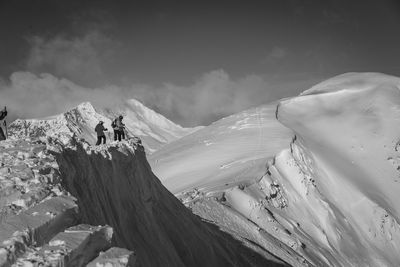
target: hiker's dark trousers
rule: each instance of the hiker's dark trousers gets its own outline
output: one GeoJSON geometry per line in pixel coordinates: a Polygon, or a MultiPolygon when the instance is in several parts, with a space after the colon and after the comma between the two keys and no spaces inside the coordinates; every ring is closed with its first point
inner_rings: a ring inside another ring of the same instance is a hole
{"type": "Polygon", "coordinates": [[[101,143],[102,138],[103,140],[103,144],[106,144],[106,136],[104,135],[102,136],[98,136],[97,139],[96,145],[100,145],[101,143]]]}
{"type": "Polygon", "coordinates": [[[125,138],[124,133],[123,131],[118,130],[114,130],[114,141],[119,140],[117,141],[121,141],[121,137],[123,139],[125,138]]]}

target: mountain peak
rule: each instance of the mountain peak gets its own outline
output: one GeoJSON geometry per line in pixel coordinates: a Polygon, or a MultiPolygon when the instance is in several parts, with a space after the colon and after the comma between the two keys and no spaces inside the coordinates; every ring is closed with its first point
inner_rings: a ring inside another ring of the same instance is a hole
{"type": "Polygon", "coordinates": [[[89,102],[82,102],[82,103],[75,107],[74,109],[83,110],[93,112],[95,112],[95,109],[93,105],[89,102]]]}

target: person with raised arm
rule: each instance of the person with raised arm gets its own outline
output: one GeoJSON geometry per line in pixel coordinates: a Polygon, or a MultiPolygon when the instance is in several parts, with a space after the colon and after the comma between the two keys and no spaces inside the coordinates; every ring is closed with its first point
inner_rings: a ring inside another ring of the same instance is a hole
{"type": "Polygon", "coordinates": [[[7,124],[5,118],[7,116],[7,112],[6,105],[3,110],[0,111],[0,123],[3,120],[3,123],[2,123],[5,129],[5,134],[2,128],[2,125],[0,124],[0,140],[6,140],[7,138],[8,133],[7,132],[7,124]]]}

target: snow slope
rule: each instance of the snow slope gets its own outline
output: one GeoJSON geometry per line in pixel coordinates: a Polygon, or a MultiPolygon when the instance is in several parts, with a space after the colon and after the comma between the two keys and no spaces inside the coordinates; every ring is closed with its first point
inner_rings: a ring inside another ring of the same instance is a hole
{"type": "Polygon", "coordinates": [[[331,79],[313,87],[298,97],[283,101],[278,106],[278,120],[295,131],[296,137],[289,150],[281,152],[270,170],[273,180],[277,180],[287,197],[288,207],[282,214],[287,218],[300,224],[299,230],[305,233],[324,249],[327,263],[345,266],[398,266],[400,262],[400,229],[399,224],[400,212],[400,154],[398,149],[400,138],[400,78],[374,73],[349,73],[331,79]]]}
{"type": "Polygon", "coordinates": [[[183,128],[145,106],[135,99],[129,99],[119,106],[106,109],[95,109],[89,102],[85,102],[70,110],[62,114],[41,119],[29,119],[25,120],[19,119],[13,122],[9,127],[9,134],[17,138],[25,136],[34,137],[46,135],[53,135],[62,132],[72,134],[76,134],[79,138],[83,138],[92,144],[96,142],[97,138],[94,129],[97,123],[101,120],[105,121],[104,125],[109,131],[105,133],[108,141],[113,140],[113,132],[111,126],[111,121],[118,116],[123,114],[128,136],[139,136],[142,140],[144,145],[149,153],[151,153],[168,143],[192,132],[200,128],[183,128]]]}
{"type": "MultiPolygon", "coordinates": [[[[349,73],[332,78],[313,87],[296,97],[279,101],[276,115],[279,121],[293,131],[276,131],[284,136],[275,136],[273,131],[244,131],[240,134],[240,127],[228,130],[232,123],[224,124],[224,120],[166,146],[151,157],[155,171],[166,186],[184,200],[197,215],[211,219],[221,227],[237,228],[238,218],[229,211],[236,212],[259,227],[259,235],[253,235],[253,241],[263,247],[268,246],[262,233],[267,232],[314,266],[400,266],[400,234],[399,217],[400,203],[400,78],[376,73],[349,73]],[[221,212],[216,209],[220,205],[226,210],[222,220],[221,212]],[[251,156],[261,146],[255,158],[251,156]],[[175,169],[165,165],[177,164],[175,169]],[[211,197],[216,195],[216,203],[211,197]]],[[[230,117],[231,122],[249,120],[259,112],[247,112],[230,117]]],[[[251,227],[247,225],[248,232],[241,232],[243,236],[249,235],[251,227]]],[[[274,125],[274,116],[270,115],[269,125],[274,125]]],[[[276,125],[272,129],[281,129],[276,125]]],[[[270,112],[275,109],[271,105],[270,112]]]]}
{"type": "Polygon", "coordinates": [[[276,121],[275,116],[276,104],[270,104],[247,110],[242,112],[222,119],[206,127],[167,145],[149,157],[149,161],[155,173],[172,193],[176,193],[195,188],[205,188],[209,191],[213,187],[230,186],[241,183],[247,180],[262,176],[265,170],[265,163],[267,159],[285,147],[291,139],[292,132],[276,121]]]}

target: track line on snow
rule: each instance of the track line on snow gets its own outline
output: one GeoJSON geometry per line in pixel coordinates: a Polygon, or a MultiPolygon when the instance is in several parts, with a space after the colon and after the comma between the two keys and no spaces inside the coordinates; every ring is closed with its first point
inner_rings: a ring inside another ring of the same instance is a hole
{"type": "Polygon", "coordinates": [[[261,116],[259,110],[259,108],[256,108],[257,117],[259,130],[259,135],[258,148],[260,151],[260,155],[262,151],[261,147],[261,144],[263,139],[263,135],[262,122],[261,116]]]}

